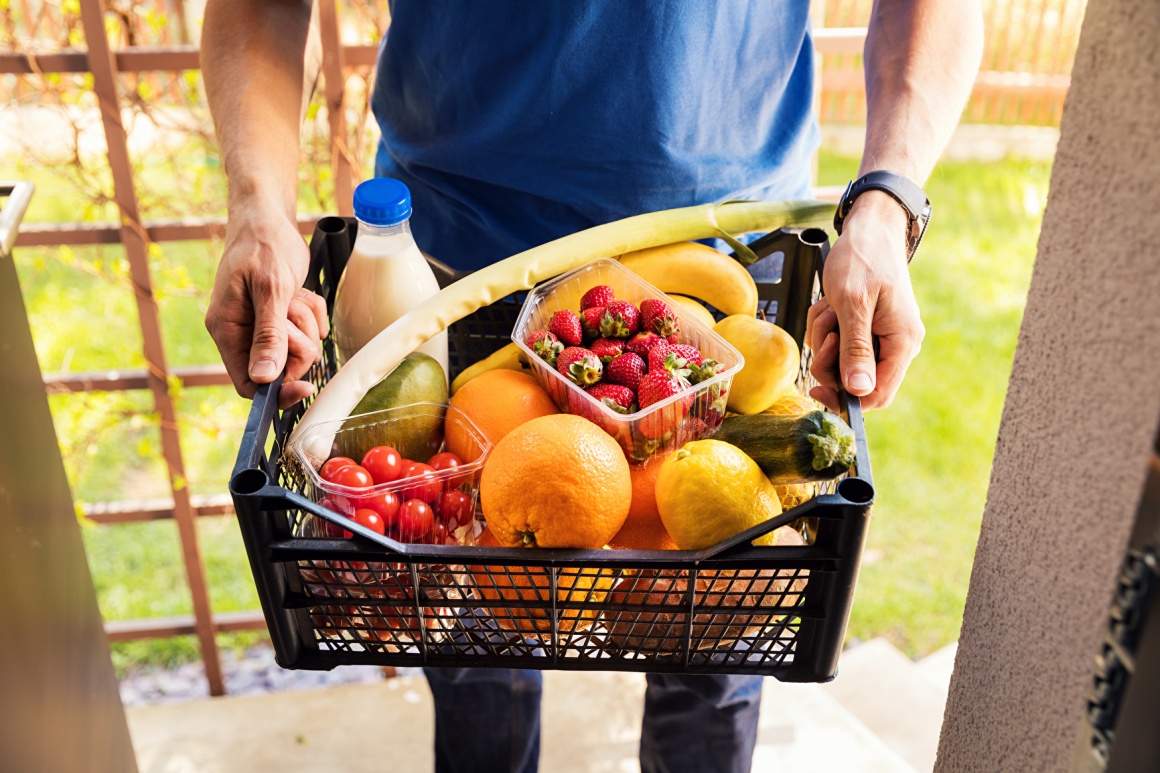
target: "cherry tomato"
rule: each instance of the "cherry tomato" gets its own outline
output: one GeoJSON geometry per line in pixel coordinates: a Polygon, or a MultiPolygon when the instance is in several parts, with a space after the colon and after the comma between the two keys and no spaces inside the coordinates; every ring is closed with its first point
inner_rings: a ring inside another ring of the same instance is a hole
{"type": "Polygon", "coordinates": [[[474,515],[474,506],[471,497],[458,490],[444,492],[437,501],[436,508],[443,521],[451,528],[464,525],[470,522],[474,515]]]}
{"type": "Polygon", "coordinates": [[[360,498],[358,502],[358,507],[376,512],[380,517],[386,529],[391,529],[396,525],[399,508],[399,498],[394,492],[386,491],[373,496],[360,498]]]}
{"type": "Polygon", "coordinates": [[[343,467],[333,473],[332,477],[329,482],[337,486],[353,488],[368,488],[372,486],[374,482],[369,472],[360,466],[352,464],[343,467]]]}
{"type": "MultiPolygon", "coordinates": [[[[456,454],[449,452],[442,452],[431,457],[427,464],[437,471],[452,470],[465,464],[456,454]]],[[[466,475],[461,475],[448,478],[447,485],[453,488],[457,488],[465,482],[468,476],[466,475]]]]}
{"type": "Polygon", "coordinates": [[[425,541],[429,544],[436,545],[448,544],[448,537],[449,533],[446,525],[437,521],[434,524],[430,533],[425,541]]]}
{"type": "Polygon", "coordinates": [[[381,516],[374,510],[363,508],[355,511],[353,519],[356,523],[380,534],[385,534],[386,530],[384,522],[381,516]]]}
{"type": "Polygon", "coordinates": [[[430,533],[434,524],[434,515],[429,503],[420,499],[409,499],[403,503],[399,511],[398,520],[400,536],[403,541],[410,542],[419,542],[430,533]]]}
{"type": "Polygon", "coordinates": [[[400,475],[403,460],[397,451],[389,446],[374,446],[362,457],[362,465],[371,475],[376,484],[388,483],[397,479],[400,475]]]}
{"type": "Polygon", "coordinates": [[[339,496],[331,494],[323,499],[320,504],[332,510],[337,513],[350,517],[353,515],[355,508],[348,497],[339,496]]]}
{"type": "Polygon", "coordinates": [[[348,457],[338,456],[330,459],[323,465],[320,471],[320,475],[325,481],[332,482],[332,476],[340,469],[345,466],[357,464],[354,460],[348,457]]]}
{"type": "Polygon", "coordinates": [[[419,463],[412,463],[407,477],[416,479],[402,488],[401,495],[404,499],[419,499],[429,504],[435,501],[440,495],[444,489],[443,481],[436,478],[436,471],[428,465],[419,463]]]}
{"type": "MultiPolygon", "coordinates": [[[[337,538],[351,535],[349,533],[336,524],[319,518],[323,525],[324,536],[331,538],[337,538]]],[[[322,499],[318,504],[340,514],[345,514],[348,512],[338,500],[328,497],[322,499]]]]}

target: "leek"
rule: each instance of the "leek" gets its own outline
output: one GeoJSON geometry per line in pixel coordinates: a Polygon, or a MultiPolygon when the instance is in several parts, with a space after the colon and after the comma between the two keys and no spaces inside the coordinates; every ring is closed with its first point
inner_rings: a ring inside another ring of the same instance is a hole
{"type": "MultiPolygon", "coordinates": [[[[813,201],[732,201],[721,204],[702,205],[639,215],[588,229],[528,250],[470,274],[427,299],[388,326],[345,363],[319,394],[303,415],[289,439],[293,444],[321,423],[344,419],[372,387],[387,376],[407,355],[458,320],[517,291],[528,290],[539,283],[597,259],[676,242],[708,238],[727,238],[732,241],[736,235],[785,227],[824,227],[833,220],[834,205],[813,201]]],[[[314,432],[303,450],[306,458],[317,468],[330,456],[333,432],[314,432]]]]}

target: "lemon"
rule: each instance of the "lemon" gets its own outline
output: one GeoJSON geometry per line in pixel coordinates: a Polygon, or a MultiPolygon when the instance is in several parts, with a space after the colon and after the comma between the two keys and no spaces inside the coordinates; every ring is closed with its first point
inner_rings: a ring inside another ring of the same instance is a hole
{"type": "Polygon", "coordinates": [[[728,409],[743,414],[755,414],[766,410],[781,396],[793,390],[800,368],[801,361],[799,348],[791,336],[779,327],[769,322],[746,315],[732,315],[718,322],[713,330],[739,351],[745,359],[744,367],[734,376],[728,396],[728,409]]]}
{"type": "MultiPolygon", "coordinates": [[[[691,550],[706,548],[780,514],[782,510],[777,492],[755,462],[741,450],[730,444],[714,440],[701,440],[687,443],[664,460],[656,482],[656,500],[662,522],[680,549],[691,550]]],[[[774,534],[767,534],[753,542],[757,545],[776,545],[774,534]]]]}

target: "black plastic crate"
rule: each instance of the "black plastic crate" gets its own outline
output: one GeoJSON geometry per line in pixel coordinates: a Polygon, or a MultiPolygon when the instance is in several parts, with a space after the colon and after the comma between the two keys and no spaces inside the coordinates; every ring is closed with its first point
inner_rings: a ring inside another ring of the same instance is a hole
{"type": "MultiPolygon", "coordinates": [[[[857,399],[843,396],[843,413],[857,436],[857,467],[821,495],[741,534],[703,551],[539,550],[401,544],[362,529],[365,539],[327,539],[319,525],[337,516],[303,496],[304,482],[292,465],[280,465],[284,444],[305,406],[277,411],[279,381],[257,390],[229,487],[279,665],[293,669],[327,669],[347,664],[394,666],[459,666],[771,675],[783,681],[828,681],[836,674],[874,494],[861,412],[857,399]],[[809,519],[813,538],[808,546],[756,548],[749,544],[756,536],[801,519],[809,519]]],[[[780,283],[758,284],[764,313],[802,342],[807,309],[816,296],[816,278],[828,247],[825,233],[816,229],[781,229],[750,245],[762,257],[785,264],[780,283]]],[[[505,298],[467,317],[448,330],[452,374],[507,344],[522,297],[505,298]]],[[[329,307],[354,239],[355,222],[338,218],[321,219],[311,241],[311,266],[306,286],[326,297],[329,307]]],[[[336,359],[330,340],[309,377],[320,388],[334,371],[336,359]]],[[[449,267],[432,263],[443,285],[458,277],[449,267]]]]}

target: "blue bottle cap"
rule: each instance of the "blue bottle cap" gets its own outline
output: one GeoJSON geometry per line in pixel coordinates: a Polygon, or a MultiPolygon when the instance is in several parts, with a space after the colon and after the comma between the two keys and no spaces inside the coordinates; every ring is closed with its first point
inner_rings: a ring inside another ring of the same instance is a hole
{"type": "Polygon", "coordinates": [[[372,178],[359,184],[354,192],[353,205],[355,216],[361,221],[372,225],[383,226],[395,225],[408,219],[412,212],[410,192],[406,185],[398,180],[390,178],[372,178]]]}

